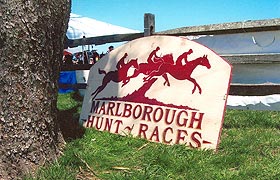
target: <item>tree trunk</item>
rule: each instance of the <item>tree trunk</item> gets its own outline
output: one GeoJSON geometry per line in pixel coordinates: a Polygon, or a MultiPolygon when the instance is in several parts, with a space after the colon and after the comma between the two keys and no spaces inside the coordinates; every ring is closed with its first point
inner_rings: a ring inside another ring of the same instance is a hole
{"type": "Polygon", "coordinates": [[[59,67],[63,54],[63,43],[68,24],[70,14],[71,0],[0,0],[0,64],[0,152],[0,179],[17,179],[22,178],[25,173],[32,173],[37,167],[58,158],[60,148],[64,141],[58,126],[56,105],[58,88],[57,84],[59,73],[59,67]]]}

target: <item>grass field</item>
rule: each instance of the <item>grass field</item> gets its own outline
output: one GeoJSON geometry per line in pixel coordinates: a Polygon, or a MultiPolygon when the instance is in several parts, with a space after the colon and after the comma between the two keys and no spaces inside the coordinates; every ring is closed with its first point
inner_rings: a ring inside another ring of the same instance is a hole
{"type": "MultiPolygon", "coordinates": [[[[67,141],[63,156],[55,162],[42,168],[37,172],[36,177],[26,177],[26,179],[44,179],[56,180],[61,179],[65,180],[78,179],[111,179],[144,180],[149,179],[162,180],[177,179],[175,180],[195,179],[212,180],[223,179],[245,180],[243,179],[270,180],[276,180],[280,179],[280,112],[272,111],[255,111],[227,110],[222,131],[221,141],[218,151],[190,149],[182,145],[176,145],[172,146],[156,143],[149,142],[145,140],[127,136],[125,137],[89,129],[78,128],[79,135],[66,137],[67,141]]],[[[81,99],[74,93],[69,94],[60,94],[58,100],[58,106],[61,116],[71,118],[73,122],[78,119],[79,113],[81,106],[81,99]]]]}

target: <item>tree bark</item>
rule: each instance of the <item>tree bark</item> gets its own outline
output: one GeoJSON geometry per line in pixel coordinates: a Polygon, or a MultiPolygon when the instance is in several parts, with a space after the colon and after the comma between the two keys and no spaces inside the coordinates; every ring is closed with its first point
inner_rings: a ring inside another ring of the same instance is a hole
{"type": "Polygon", "coordinates": [[[22,178],[24,174],[33,172],[40,166],[57,158],[64,141],[59,128],[57,120],[57,108],[56,108],[58,84],[59,68],[63,54],[63,43],[68,24],[70,14],[71,0],[0,0],[0,74],[0,162],[0,179],[18,179],[22,178]]]}

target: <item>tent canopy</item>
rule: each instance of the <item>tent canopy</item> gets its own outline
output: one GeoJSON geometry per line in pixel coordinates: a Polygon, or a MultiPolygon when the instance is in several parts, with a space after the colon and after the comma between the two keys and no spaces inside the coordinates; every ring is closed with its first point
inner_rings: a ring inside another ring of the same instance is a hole
{"type": "Polygon", "coordinates": [[[66,34],[69,39],[76,39],[83,38],[83,36],[88,37],[93,37],[107,35],[118,34],[135,33],[139,33],[140,31],[127,28],[115,25],[114,25],[100,21],[90,18],[71,13],[70,15],[70,19],[68,25],[68,29],[66,34]]]}
{"type": "MultiPolygon", "coordinates": [[[[92,37],[108,35],[119,34],[135,33],[139,33],[140,31],[127,28],[111,24],[96,20],[92,18],[84,17],[83,16],[71,13],[70,15],[70,19],[68,24],[68,28],[66,34],[67,38],[70,39],[79,39],[85,37],[92,37]]],[[[81,46],[73,48],[68,48],[67,51],[72,53],[79,52],[86,50],[98,49],[100,53],[102,52],[106,52],[107,48],[108,45],[102,45],[98,46],[98,48],[94,47],[94,45],[90,46],[86,46],[81,46]]],[[[121,43],[114,43],[113,46],[119,46],[117,45],[121,43]]]]}

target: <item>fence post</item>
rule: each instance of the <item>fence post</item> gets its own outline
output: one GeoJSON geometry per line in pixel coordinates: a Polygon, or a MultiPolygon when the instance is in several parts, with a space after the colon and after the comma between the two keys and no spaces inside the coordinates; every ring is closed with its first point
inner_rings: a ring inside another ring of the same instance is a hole
{"type": "Polygon", "coordinates": [[[152,35],[155,31],[155,15],[150,13],[145,13],[144,16],[144,36],[148,36],[152,35]]]}

